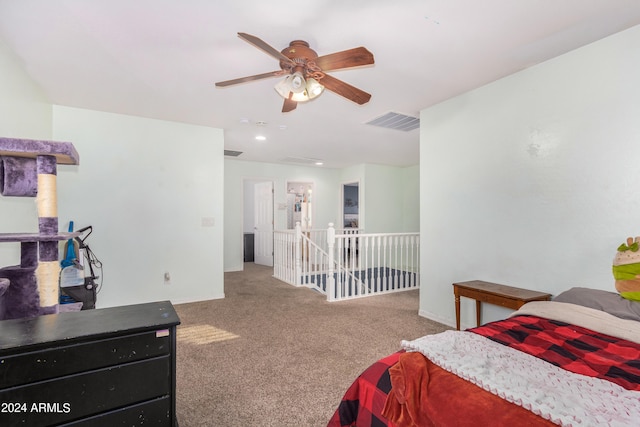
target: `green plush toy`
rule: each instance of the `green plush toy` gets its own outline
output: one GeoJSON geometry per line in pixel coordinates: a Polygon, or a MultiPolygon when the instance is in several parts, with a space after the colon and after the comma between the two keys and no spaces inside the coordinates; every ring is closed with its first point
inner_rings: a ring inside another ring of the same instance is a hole
{"type": "Polygon", "coordinates": [[[640,237],[629,237],[626,242],[619,246],[612,267],[616,290],[620,293],[621,296],[629,300],[640,301],[640,237]]]}

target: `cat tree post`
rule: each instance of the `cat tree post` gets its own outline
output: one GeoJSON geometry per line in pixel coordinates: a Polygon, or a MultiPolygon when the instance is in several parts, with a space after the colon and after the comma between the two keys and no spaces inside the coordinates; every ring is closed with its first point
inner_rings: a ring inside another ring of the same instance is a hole
{"type": "MultiPolygon", "coordinates": [[[[57,195],[56,177],[57,163],[55,156],[43,155],[38,155],[36,160],[37,166],[37,194],[36,199],[37,205],[39,233],[46,236],[53,236],[58,234],[57,195]]],[[[60,264],[58,258],[58,241],[40,241],[38,256],[39,261],[36,270],[36,275],[41,308],[47,311],[56,311],[59,300],[59,284],[60,264]]]]}

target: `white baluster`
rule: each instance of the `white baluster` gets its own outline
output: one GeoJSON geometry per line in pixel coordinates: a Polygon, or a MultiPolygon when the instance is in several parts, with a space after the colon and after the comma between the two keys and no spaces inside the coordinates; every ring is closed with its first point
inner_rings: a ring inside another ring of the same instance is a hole
{"type": "Polygon", "coordinates": [[[302,238],[302,233],[301,226],[300,222],[296,222],[295,228],[294,249],[294,263],[295,285],[302,285],[302,279],[301,250],[302,248],[301,244],[302,238]]]}
{"type": "Polygon", "coordinates": [[[335,231],[333,223],[329,223],[327,231],[328,262],[328,267],[326,279],[327,299],[328,301],[332,301],[336,299],[336,286],[334,276],[334,259],[335,231]]]}

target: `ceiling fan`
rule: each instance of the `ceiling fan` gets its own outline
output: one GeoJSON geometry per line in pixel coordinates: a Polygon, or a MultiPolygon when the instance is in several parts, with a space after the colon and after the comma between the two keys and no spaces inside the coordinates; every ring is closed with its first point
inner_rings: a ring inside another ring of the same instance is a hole
{"type": "Polygon", "coordinates": [[[370,101],[371,95],[347,83],[328,75],[327,71],[342,69],[373,64],[374,60],[373,54],[363,47],[359,47],[322,56],[318,56],[316,52],[310,48],[308,42],[301,40],[295,40],[290,42],[289,46],[280,52],[259,38],[246,33],[239,32],[238,36],[278,60],[281,70],[215,83],[217,87],[224,87],[256,80],[279,76],[286,76],[282,81],[275,85],[275,89],[284,99],[282,112],[288,112],[294,110],[299,102],[305,102],[316,97],[322,93],[325,88],[335,93],[361,105],[370,101]]]}

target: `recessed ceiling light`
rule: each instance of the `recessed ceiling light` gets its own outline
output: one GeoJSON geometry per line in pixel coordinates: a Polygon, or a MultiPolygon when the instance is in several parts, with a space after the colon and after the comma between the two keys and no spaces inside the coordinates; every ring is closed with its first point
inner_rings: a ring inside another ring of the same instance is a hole
{"type": "Polygon", "coordinates": [[[247,118],[241,118],[240,121],[241,124],[247,124],[251,121],[247,118]]]}
{"type": "Polygon", "coordinates": [[[314,165],[321,166],[323,165],[323,162],[319,161],[314,163],[316,164],[314,165]]]}
{"type": "Polygon", "coordinates": [[[262,135],[258,135],[254,138],[259,141],[264,141],[266,140],[266,136],[262,135]]]}
{"type": "Polygon", "coordinates": [[[285,130],[287,129],[287,125],[285,125],[281,124],[280,126],[279,124],[279,129],[281,130],[285,130]]]}
{"type": "Polygon", "coordinates": [[[268,123],[265,121],[256,121],[256,126],[266,126],[268,123]]]}

